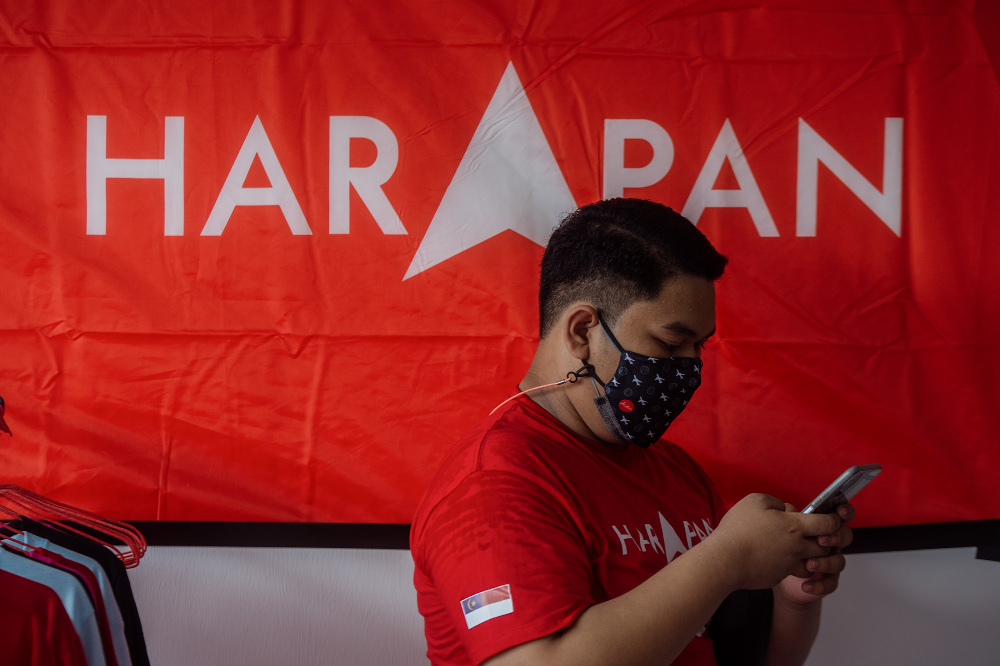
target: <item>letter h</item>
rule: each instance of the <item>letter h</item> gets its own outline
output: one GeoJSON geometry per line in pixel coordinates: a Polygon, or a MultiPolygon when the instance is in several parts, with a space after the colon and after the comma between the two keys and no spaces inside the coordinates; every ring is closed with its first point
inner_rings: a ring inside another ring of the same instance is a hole
{"type": "Polygon", "coordinates": [[[106,181],[110,178],[164,179],[164,236],[183,236],[184,176],[184,117],[165,117],[164,159],[115,159],[107,157],[107,116],[87,116],[86,177],[87,210],[86,231],[87,235],[106,235],[106,206],[107,194],[106,181]]]}
{"type": "Polygon", "coordinates": [[[621,542],[622,548],[622,554],[625,555],[627,554],[627,550],[626,539],[631,539],[635,545],[635,538],[631,535],[629,530],[627,526],[623,524],[624,534],[618,530],[617,526],[612,525],[613,530],[619,538],[621,542]]]}

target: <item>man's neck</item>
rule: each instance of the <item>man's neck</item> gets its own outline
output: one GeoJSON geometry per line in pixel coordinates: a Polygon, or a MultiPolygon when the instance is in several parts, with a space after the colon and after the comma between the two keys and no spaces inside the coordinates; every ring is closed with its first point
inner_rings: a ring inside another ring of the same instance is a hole
{"type": "MultiPolygon", "coordinates": [[[[590,385],[592,379],[582,377],[574,383],[557,386],[527,393],[530,399],[577,435],[612,449],[623,448],[628,445],[618,445],[603,440],[595,434],[580,415],[579,411],[572,398],[574,394],[578,396],[587,391],[595,391],[590,385]]],[[[540,354],[536,356],[519,386],[522,391],[554,382],[566,378],[568,370],[557,369],[539,358],[540,354]]],[[[591,397],[597,397],[596,393],[591,397]]]]}

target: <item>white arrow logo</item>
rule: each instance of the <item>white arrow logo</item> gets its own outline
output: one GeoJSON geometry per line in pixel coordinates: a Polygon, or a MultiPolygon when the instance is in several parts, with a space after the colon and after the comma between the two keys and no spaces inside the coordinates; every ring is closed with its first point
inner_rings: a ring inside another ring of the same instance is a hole
{"type": "Polygon", "coordinates": [[[678,555],[685,553],[687,549],[683,544],[676,532],[665,518],[661,512],[658,512],[663,540],[663,545],[668,564],[678,555]]]}
{"type": "Polygon", "coordinates": [[[407,279],[509,229],[543,246],[561,217],[576,209],[576,205],[514,68],[510,62],[489,105],[403,279],[407,279]]]}

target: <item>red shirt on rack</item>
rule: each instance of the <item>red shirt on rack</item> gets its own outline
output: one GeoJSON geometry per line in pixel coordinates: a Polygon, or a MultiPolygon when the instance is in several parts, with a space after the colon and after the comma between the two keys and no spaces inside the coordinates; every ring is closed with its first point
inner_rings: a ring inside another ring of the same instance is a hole
{"type": "Polygon", "coordinates": [[[107,614],[98,582],[92,572],[85,567],[56,553],[40,548],[35,548],[24,553],[29,557],[45,564],[59,568],[77,576],[84,584],[95,608],[95,615],[107,666],[118,666],[107,614]]]}
{"type": "Polygon", "coordinates": [[[58,595],[50,588],[13,574],[0,570],[0,625],[3,629],[4,638],[0,642],[0,663],[21,666],[88,666],[80,639],[58,595]]]}

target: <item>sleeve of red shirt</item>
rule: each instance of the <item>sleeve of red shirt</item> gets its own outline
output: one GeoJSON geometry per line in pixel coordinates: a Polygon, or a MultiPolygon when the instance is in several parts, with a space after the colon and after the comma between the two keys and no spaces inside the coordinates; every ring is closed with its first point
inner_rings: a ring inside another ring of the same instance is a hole
{"type": "Polygon", "coordinates": [[[596,603],[591,591],[591,557],[599,557],[578,528],[572,508],[528,479],[507,471],[477,471],[468,476],[434,508],[427,520],[423,544],[435,544],[433,558],[415,554],[439,596],[448,619],[457,630],[473,662],[477,664],[506,649],[548,635],[570,626],[585,609],[596,603]],[[512,612],[487,620],[468,629],[462,601],[470,597],[509,584],[512,612]]]}

